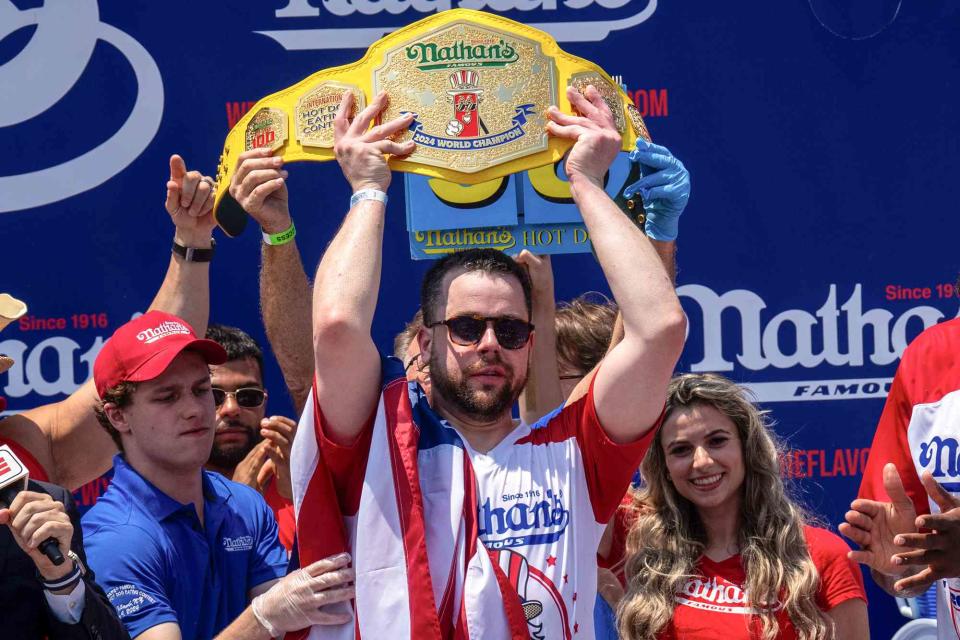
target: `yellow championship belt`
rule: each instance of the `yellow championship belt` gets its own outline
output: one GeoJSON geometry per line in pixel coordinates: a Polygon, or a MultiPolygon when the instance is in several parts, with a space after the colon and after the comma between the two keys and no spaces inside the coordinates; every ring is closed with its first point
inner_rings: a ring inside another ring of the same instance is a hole
{"type": "Polygon", "coordinates": [[[552,104],[567,112],[573,111],[565,95],[565,87],[594,85],[610,108],[623,141],[623,150],[632,150],[638,137],[650,139],[642,118],[624,91],[599,66],[563,51],[548,33],[497,15],[468,9],[453,9],[433,15],[394,32],[375,42],[358,62],[317,72],[296,84],[260,100],[229,132],[218,167],[215,213],[218,223],[230,237],[242,232],[247,216],[232,198],[224,199],[240,153],[260,146],[278,150],[285,161],[323,161],[335,159],[333,121],[344,92],[351,91],[355,97],[355,114],[382,90],[391,98],[381,117],[384,122],[413,111],[415,118],[409,129],[394,138],[398,141],[415,140],[416,151],[402,159],[390,159],[390,168],[463,184],[476,184],[559,161],[573,141],[547,135],[545,111],[552,104]]]}

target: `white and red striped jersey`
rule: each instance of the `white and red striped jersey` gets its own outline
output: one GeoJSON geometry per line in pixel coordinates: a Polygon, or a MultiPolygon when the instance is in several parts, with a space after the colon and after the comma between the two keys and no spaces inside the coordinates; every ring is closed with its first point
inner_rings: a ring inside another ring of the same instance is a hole
{"type": "MultiPolygon", "coordinates": [[[[932,326],[919,335],[904,351],[876,431],[859,493],[860,497],[884,501],[889,500],[882,481],[882,468],[889,462],[895,463],[907,493],[913,502],[918,514],[937,513],[940,509],[928,497],[920,481],[921,474],[927,470],[948,491],[955,496],[960,496],[960,318],[932,326]]],[[[960,579],[941,580],[938,586],[938,638],[960,640],[960,579]]]]}
{"type": "MultiPolygon", "coordinates": [[[[623,446],[608,439],[597,419],[592,388],[584,398],[550,415],[533,427],[521,424],[493,449],[483,454],[472,449],[452,426],[432,412],[417,387],[398,380],[385,385],[378,410],[352,448],[335,445],[324,436],[323,417],[319,407],[309,428],[302,420],[300,430],[317,434],[320,454],[329,469],[357,572],[356,637],[369,636],[381,626],[371,622],[391,606],[383,594],[407,594],[389,598],[395,607],[389,616],[391,637],[517,637],[509,610],[520,612],[522,631],[532,638],[594,638],[593,619],[597,572],[596,551],[605,526],[614,513],[655,433],[653,428],[637,441],[623,446]],[[396,478],[404,474],[403,441],[412,433],[416,440],[416,469],[421,511],[396,478]],[[419,513],[423,514],[423,532],[428,562],[416,561],[417,547],[409,541],[419,513]],[[414,599],[437,612],[425,622],[416,619],[414,599]],[[367,605],[376,611],[364,612],[364,574],[369,576],[368,590],[379,595],[367,605]],[[519,608],[515,598],[503,598],[507,588],[519,595],[519,608]],[[429,564],[429,580],[421,574],[422,564],[429,564]],[[392,566],[382,556],[398,554],[392,566]],[[404,537],[405,550],[391,542],[404,537]],[[395,580],[383,576],[406,573],[395,580]]],[[[298,534],[307,534],[298,517],[298,534]]]]}

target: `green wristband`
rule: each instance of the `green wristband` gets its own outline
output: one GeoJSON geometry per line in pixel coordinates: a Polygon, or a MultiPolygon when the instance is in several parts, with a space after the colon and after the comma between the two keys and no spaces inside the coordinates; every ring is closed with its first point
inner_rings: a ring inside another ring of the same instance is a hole
{"type": "Polygon", "coordinates": [[[296,228],[292,220],[289,228],[281,232],[274,234],[269,234],[265,232],[262,232],[263,242],[272,246],[277,246],[286,244],[292,241],[296,235],[296,228]]]}

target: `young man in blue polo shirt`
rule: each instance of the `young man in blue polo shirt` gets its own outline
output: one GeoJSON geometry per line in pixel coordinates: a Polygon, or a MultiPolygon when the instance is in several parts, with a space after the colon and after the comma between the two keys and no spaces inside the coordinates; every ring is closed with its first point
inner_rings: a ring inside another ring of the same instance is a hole
{"type": "Polygon", "coordinates": [[[321,561],[284,577],[288,557],[278,540],[276,520],[260,494],[251,488],[202,469],[211,452],[215,428],[215,411],[208,366],[224,363],[227,354],[218,343],[197,338],[186,321],[154,310],[120,327],[99,354],[94,367],[95,384],[102,401],[96,415],[123,453],[115,456],[113,484],[82,520],[89,562],[131,636],[143,640],[269,638],[314,624],[343,624],[351,616],[330,611],[324,606],[353,597],[353,571],[347,567],[350,557],[343,555],[321,561]]]}

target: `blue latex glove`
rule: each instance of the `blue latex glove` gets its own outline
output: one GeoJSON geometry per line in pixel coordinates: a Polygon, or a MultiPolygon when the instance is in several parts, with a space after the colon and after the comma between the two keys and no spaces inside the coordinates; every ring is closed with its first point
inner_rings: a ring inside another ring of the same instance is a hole
{"type": "Polygon", "coordinates": [[[639,138],[636,144],[636,149],[630,152],[629,159],[640,164],[642,178],[625,189],[624,194],[628,199],[638,192],[643,200],[646,217],[645,232],[650,238],[660,241],[673,241],[677,238],[679,219],[688,202],[690,193],[690,176],[683,164],[665,147],[651,143],[639,138]]]}

